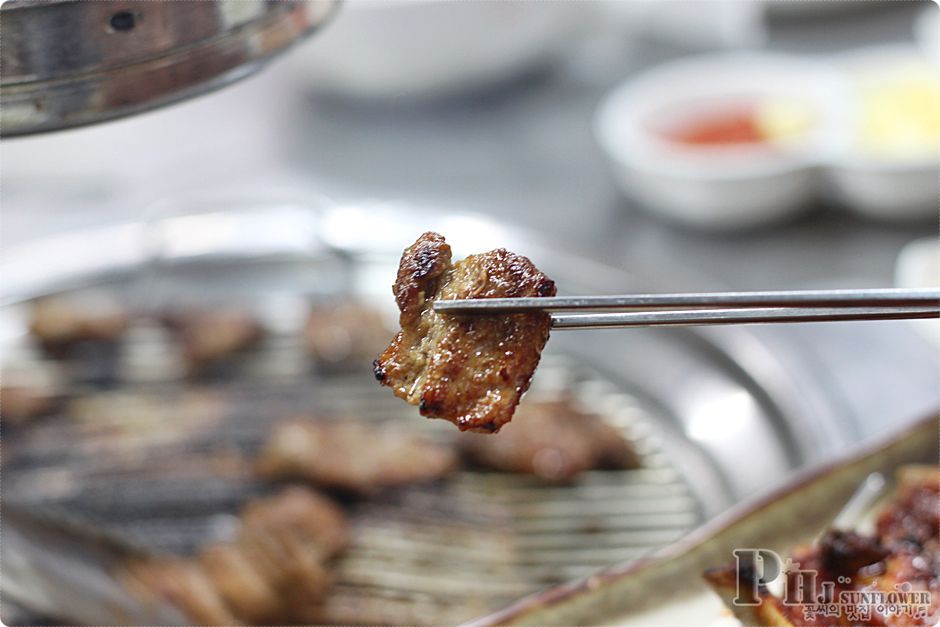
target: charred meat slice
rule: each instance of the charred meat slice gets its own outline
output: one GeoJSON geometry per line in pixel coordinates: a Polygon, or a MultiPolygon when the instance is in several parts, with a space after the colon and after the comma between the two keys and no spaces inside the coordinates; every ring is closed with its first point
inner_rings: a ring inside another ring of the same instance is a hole
{"type": "Polygon", "coordinates": [[[247,624],[275,624],[293,621],[292,611],[295,601],[316,601],[322,599],[331,584],[331,577],[325,565],[302,537],[281,531],[243,536],[236,543],[211,545],[202,551],[198,558],[199,564],[235,615],[247,624]]]}
{"type": "Polygon", "coordinates": [[[568,481],[587,469],[620,469],[639,467],[638,457],[620,433],[599,415],[585,413],[568,398],[550,401],[530,402],[520,407],[512,424],[505,427],[499,438],[490,438],[480,435],[472,435],[460,441],[462,452],[469,461],[481,466],[504,472],[531,474],[550,481],[568,481]]]}
{"type": "Polygon", "coordinates": [[[424,234],[403,253],[393,290],[400,313],[401,330],[374,363],[374,374],[382,384],[391,387],[396,395],[417,406],[422,416],[450,420],[462,431],[495,432],[511,419],[517,405],[527,389],[549,336],[550,316],[543,312],[473,316],[443,315],[432,310],[434,300],[553,296],[556,292],[555,284],[535,267],[529,259],[501,249],[470,256],[455,264],[451,264],[451,249],[442,236],[430,232],[424,234]]]}
{"type": "Polygon", "coordinates": [[[198,375],[257,343],[263,335],[263,330],[257,319],[247,312],[236,309],[219,308],[186,311],[180,310],[166,315],[164,319],[167,325],[178,334],[189,373],[198,375]]]}
{"type": "Polygon", "coordinates": [[[292,486],[273,496],[249,502],[241,514],[242,527],[236,538],[229,542],[214,543],[202,549],[195,558],[167,557],[135,558],[124,564],[119,576],[131,593],[143,600],[160,600],[174,604],[191,623],[212,625],[305,623],[317,612],[320,602],[331,585],[328,559],[345,547],[347,540],[347,520],[338,505],[306,488],[292,486]]]}
{"type": "Polygon", "coordinates": [[[279,597],[274,587],[263,575],[256,556],[250,554],[241,543],[237,544],[213,544],[202,550],[198,557],[198,564],[231,612],[241,620],[256,624],[277,612],[279,597]]]}
{"type": "Polygon", "coordinates": [[[899,474],[898,498],[894,506],[884,511],[877,521],[877,534],[887,542],[897,544],[909,544],[920,546],[932,539],[936,540],[940,539],[940,470],[927,467],[908,466],[902,469],[899,474]]]}
{"type": "Polygon", "coordinates": [[[28,421],[33,418],[47,414],[54,410],[59,403],[59,396],[56,390],[42,385],[11,384],[0,386],[0,417],[9,424],[20,424],[28,421]]]}
{"type": "Polygon", "coordinates": [[[374,427],[347,420],[342,422],[289,421],[278,426],[263,450],[258,465],[260,474],[269,479],[303,479],[324,487],[357,493],[366,493],[379,488],[428,481],[444,475],[455,467],[456,457],[450,449],[429,443],[390,427],[374,427]]]}
{"type": "Polygon", "coordinates": [[[826,573],[835,577],[844,576],[851,577],[863,569],[872,567],[882,561],[891,552],[883,546],[878,538],[839,529],[828,529],[819,540],[817,553],[819,565],[818,571],[826,573]]]}
{"type": "Polygon", "coordinates": [[[147,603],[168,603],[179,610],[192,624],[209,625],[237,625],[237,619],[214,584],[195,560],[161,556],[135,559],[125,563],[118,577],[133,596],[147,603]]]}
{"type": "Polygon", "coordinates": [[[43,360],[25,360],[7,362],[0,366],[0,418],[8,424],[21,424],[39,416],[46,415],[57,409],[66,394],[66,380],[59,364],[43,360]]]}
{"type": "Polygon", "coordinates": [[[345,514],[335,502],[308,489],[295,486],[284,489],[277,496],[250,501],[241,512],[242,534],[246,536],[266,534],[281,531],[308,539],[317,549],[324,558],[333,557],[345,548],[348,543],[348,526],[345,514]]]}
{"type": "Polygon", "coordinates": [[[815,544],[795,548],[790,560],[799,567],[786,573],[788,590],[800,590],[807,572],[812,573],[817,592],[822,596],[824,583],[833,586],[822,598],[822,604],[835,604],[839,614],[807,615],[806,608],[814,606],[790,602],[769,593],[764,585],[759,588],[759,605],[744,607],[730,602],[736,595],[735,565],[705,572],[705,578],[744,624],[771,624],[791,627],[804,624],[857,625],[859,616],[867,617],[863,624],[891,627],[907,627],[938,624],[940,616],[940,472],[935,467],[907,466],[898,472],[899,483],[895,498],[879,515],[873,535],[829,528],[815,544]],[[904,603],[884,603],[878,600],[896,595],[900,591],[919,595],[917,613],[907,613],[904,603]],[[853,606],[854,601],[841,602],[842,598],[860,598],[859,606],[853,606]]]}
{"type": "Polygon", "coordinates": [[[332,583],[327,561],[344,549],[348,541],[348,525],[345,515],[337,504],[307,488],[295,486],[285,489],[273,496],[250,501],[241,512],[241,531],[233,542],[213,544],[204,549],[197,558],[201,567],[236,616],[247,624],[273,624],[297,621],[294,608],[321,600],[332,583]]]}
{"type": "Polygon", "coordinates": [[[29,328],[30,332],[47,354],[55,358],[66,358],[73,357],[77,347],[91,343],[113,343],[119,340],[127,328],[130,317],[126,309],[115,296],[102,292],[83,292],[69,295],[45,297],[34,301],[30,313],[29,328]]]}

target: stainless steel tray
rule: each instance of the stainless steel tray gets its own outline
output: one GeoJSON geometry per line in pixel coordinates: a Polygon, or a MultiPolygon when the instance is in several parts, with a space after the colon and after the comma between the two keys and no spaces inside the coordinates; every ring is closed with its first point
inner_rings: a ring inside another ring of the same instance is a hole
{"type": "MultiPolygon", "coordinates": [[[[519,478],[462,473],[441,491],[416,489],[360,518],[360,537],[343,563],[336,595],[337,615],[353,622],[452,622],[490,611],[519,595],[563,579],[585,576],[604,565],[634,560],[759,489],[778,483],[798,466],[851,443],[824,391],[792,375],[751,330],[739,328],[705,332],[689,329],[584,332],[553,335],[532,391],[533,396],[568,387],[627,431],[646,457],[643,471],[591,474],[571,489],[541,487],[519,478]],[[443,537],[418,533],[408,524],[396,526],[417,501],[428,515],[443,508],[464,526],[464,538],[473,538],[482,516],[507,521],[508,534],[488,538],[498,547],[472,563],[470,575],[493,580],[486,599],[453,599],[467,555],[442,558],[432,548],[443,537]],[[436,570],[413,555],[437,555],[436,570]],[[376,580],[377,563],[388,578],[376,580]],[[389,515],[396,525],[377,524],[389,515]]],[[[23,300],[95,284],[120,290],[134,307],[145,310],[173,302],[240,301],[275,316],[274,326],[288,329],[291,306],[312,297],[349,293],[394,312],[390,289],[400,250],[425,229],[439,230],[451,241],[457,255],[503,246],[531,257],[567,293],[606,293],[656,289],[638,276],[594,264],[478,217],[419,215],[394,206],[316,210],[303,200],[211,196],[171,201],[152,211],[154,220],[82,232],[6,251],[3,266],[5,306],[0,311],[0,343],[7,357],[29,353],[23,332],[23,300]]],[[[240,500],[262,488],[239,472],[228,478],[206,477],[199,496],[214,495],[184,517],[176,514],[194,505],[177,490],[160,502],[159,480],[140,491],[147,466],[128,470],[109,484],[98,467],[77,463],[60,467],[39,464],[20,474],[5,471],[4,501],[34,508],[63,505],[145,549],[184,551],[212,536],[214,520],[233,512],[240,500]],[[31,489],[31,482],[70,474],[75,491],[66,484],[57,502],[31,489]],[[137,507],[138,517],[111,515],[137,507]]],[[[447,425],[418,420],[413,411],[379,388],[365,376],[331,381],[335,395],[326,394],[318,401],[373,419],[397,419],[409,428],[453,436],[447,425]]],[[[304,372],[282,370],[294,348],[287,333],[272,338],[255,361],[253,391],[275,393],[304,372]]],[[[52,424],[36,428],[36,441],[54,452],[82,433],[52,424]]],[[[226,431],[233,439],[255,442],[265,424],[235,416],[226,431]]],[[[63,589],[57,606],[24,596],[21,601],[53,615],[80,591],[63,589]]],[[[4,543],[5,562],[10,550],[37,551],[36,540],[23,536],[4,543]]],[[[13,571],[4,578],[10,598],[24,591],[13,571]]],[[[108,622],[99,614],[66,616],[74,620],[108,622]]],[[[40,575],[20,570],[21,582],[40,575]]],[[[86,564],[62,555],[60,563],[86,564]]]]}

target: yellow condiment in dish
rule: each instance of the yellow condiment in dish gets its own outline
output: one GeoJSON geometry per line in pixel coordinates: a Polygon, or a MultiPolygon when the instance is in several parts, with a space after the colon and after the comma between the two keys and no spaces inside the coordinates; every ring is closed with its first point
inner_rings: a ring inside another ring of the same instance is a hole
{"type": "Polygon", "coordinates": [[[816,123],[817,114],[815,110],[804,101],[794,98],[777,97],[764,100],[757,109],[755,118],[756,124],[765,138],[769,141],[777,143],[791,143],[806,135],[816,123]]]}
{"type": "Polygon", "coordinates": [[[857,145],[862,152],[873,156],[902,159],[924,157],[940,152],[940,73],[928,63],[912,62],[905,64],[867,72],[858,76],[859,112],[857,120],[857,145]]]}

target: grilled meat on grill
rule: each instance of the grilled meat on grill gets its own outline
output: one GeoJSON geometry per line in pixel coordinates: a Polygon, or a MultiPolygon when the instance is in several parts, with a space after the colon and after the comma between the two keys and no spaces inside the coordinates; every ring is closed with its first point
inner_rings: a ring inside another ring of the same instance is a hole
{"type": "Polygon", "coordinates": [[[347,540],[347,521],[339,506],[306,488],[290,487],[273,496],[248,502],[241,515],[242,526],[235,540],[212,544],[202,549],[194,559],[163,557],[136,559],[125,564],[121,578],[138,598],[159,600],[173,604],[191,621],[198,624],[281,624],[307,621],[316,614],[319,603],[332,583],[327,561],[345,547],[347,540]]]}
{"type": "Polygon", "coordinates": [[[196,561],[181,558],[160,556],[133,560],[125,563],[119,577],[132,595],[145,602],[167,603],[176,608],[192,623],[204,625],[231,625],[238,624],[236,618],[212,582],[196,561]]]}
{"type": "Polygon", "coordinates": [[[190,374],[197,375],[257,343],[263,335],[262,327],[255,317],[244,311],[233,309],[218,308],[186,311],[175,311],[164,317],[167,325],[177,333],[190,374]]]}
{"type": "Polygon", "coordinates": [[[51,389],[47,386],[37,385],[13,385],[0,385],[0,417],[9,424],[19,424],[52,411],[58,404],[59,398],[55,390],[51,389]]]}
{"type": "Polygon", "coordinates": [[[586,413],[576,406],[569,397],[557,400],[529,402],[520,407],[513,422],[505,427],[497,439],[474,434],[460,440],[461,449],[466,458],[478,465],[505,472],[532,474],[551,481],[565,481],[573,478],[583,471],[593,469],[616,469],[635,468],[639,466],[638,457],[620,433],[599,415],[586,413]]]}
{"type": "Polygon", "coordinates": [[[45,297],[34,301],[30,312],[29,331],[48,355],[57,358],[71,357],[79,345],[91,343],[113,343],[120,339],[129,324],[129,314],[116,298],[104,293],[94,292],[86,292],[69,295],[45,297]]]}
{"type": "Polygon", "coordinates": [[[269,479],[301,478],[324,487],[359,493],[366,493],[382,487],[395,486],[431,480],[442,476],[454,468],[456,461],[454,453],[448,448],[428,443],[395,429],[391,426],[369,426],[349,420],[331,423],[295,420],[278,425],[261,453],[258,466],[260,474],[269,479]]]}
{"type": "Polygon", "coordinates": [[[246,536],[267,534],[283,530],[301,537],[308,538],[317,549],[323,558],[331,558],[343,550],[348,543],[348,526],[346,517],[341,508],[331,500],[305,488],[295,486],[284,489],[277,496],[261,499],[255,499],[246,504],[241,513],[242,535],[246,536]]]}

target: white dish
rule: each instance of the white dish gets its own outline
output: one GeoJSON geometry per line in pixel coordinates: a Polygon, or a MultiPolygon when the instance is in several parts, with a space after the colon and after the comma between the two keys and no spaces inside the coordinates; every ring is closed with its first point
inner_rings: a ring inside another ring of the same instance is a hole
{"type": "Polygon", "coordinates": [[[886,155],[868,154],[859,147],[857,120],[861,107],[857,76],[875,67],[888,73],[894,64],[924,64],[926,59],[909,46],[879,46],[843,55],[830,62],[780,54],[752,53],[706,55],[673,62],[649,70],[618,87],[602,101],[595,118],[595,136],[611,162],[613,172],[623,191],[651,211],[681,223],[705,229],[736,229],[771,223],[811,208],[826,181],[837,201],[858,214],[879,219],[905,221],[935,216],[940,203],[937,182],[940,153],[886,155]],[[797,139],[768,148],[766,143],[702,148],[682,146],[663,138],[655,119],[673,117],[687,120],[710,107],[727,109],[730,103],[761,99],[791,101],[812,112],[812,125],[797,139]]]}
{"type": "Polygon", "coordinates": [[[508,80],[526,71],[556,61],[573,41],[589,11],[575,3],[557,2],[450,2],[442,0],[354,0],[346,3],[334,22],[316,40],[298,52],[298,71],[301,79],[313,89],[363,98],[400,98],[413,100],[449,96],[508,80]]]}
{"type": "Polygon", "coordinates": [[[855,128],[860,124],[863,82],[880,85],[898,79],[899,69],[926,74],[935,70],[927,59],[914,47],[902,45],[887,45],[859,49],[835,58],[833,62],[844,76],[842,101],[846,103],[845,113],[836,120],[842,126],[837,136],[841,139],[826,171],[838,201],[851,210],[863,216],[883,220],[904,221],[935,217],[940,206],[938,179],[940,175],[940,149],[900,155],[880,155],[859,146],[861,139],[855,128]]]}
{"type": "Polygon", "coordinates": [[[641,201],[649,209],[686,224],[704,228],[740,228],[773,222],[805,210],[816,190],[815,155],[828,150],[827,124],[818,123],[797,143],[782,149],[769,149],[765,146],[687,150],[661,138],[653,128],[659,118],[685,115],[690,107],[744,98],[775,98],[798,99],[822,118],[828,117],[833,83],[826,66],[791,56],[759,53],[715,54],[666,64],[641,75],[619,87],[602,102],[595,120],[595,134],[612,163],[614,172],[625,192],[641,201]]]}

